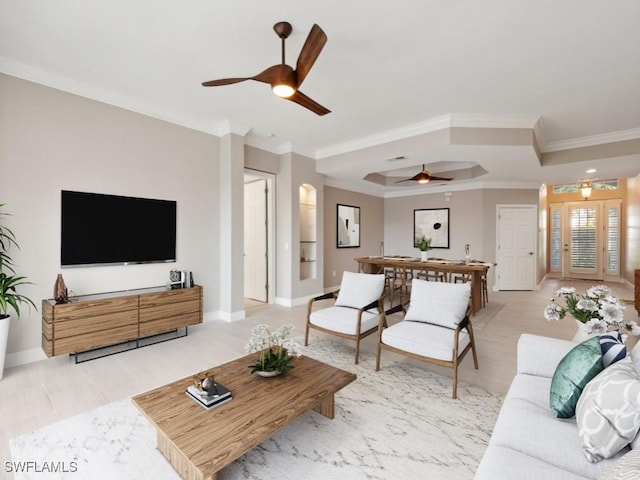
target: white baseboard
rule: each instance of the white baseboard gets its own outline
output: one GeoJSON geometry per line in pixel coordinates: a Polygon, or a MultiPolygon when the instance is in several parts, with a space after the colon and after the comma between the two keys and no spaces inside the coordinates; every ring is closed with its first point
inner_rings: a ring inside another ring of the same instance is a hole
{"type": "Polygon", "coordinates": [[[234,312],[224,312],[219,310],[212,312],[205,312],[203,315],[203,321],[206,322],[216,320],[223,320],[229,322],[240,320],[246,318],[246,314],[245,310],[242,310],[234,312]]]}
{"type": "Polygon", "coordinates": [[[291,307],[307,304],[310,299],[323,294],[323,292],[319,292],[321,293],[316,293],[312,295],[291,299],[280,297],[276,297],[275,302],[276,304],[284,306],[291,307]]]}
{"type": "Polygon", "coordinates": [[[28,350],[7,354],[6,353],[5,360],[5,368],[9,368],[34,362],[43,360],[47,358],[46,354],[44,352],[41,348],[36,348],[28,350]]]}

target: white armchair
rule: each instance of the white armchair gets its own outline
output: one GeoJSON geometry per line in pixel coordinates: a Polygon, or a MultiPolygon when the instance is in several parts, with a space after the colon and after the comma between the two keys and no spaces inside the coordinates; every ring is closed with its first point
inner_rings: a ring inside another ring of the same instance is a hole
{"type": "Polygon", "coordinates": [[[308,303],[305,336],[305,345],[308,345],[309,332],[311,328],[330,334],[355,341],[355,364],[359,361],[360,340],[376,332],[380,321],[385,325],[383,305],[383,293],[385,285],[385,275],[368,274],[348,272],[344,271],[340,289],[311,299],[308,303]],[[314,306],[318,301],[336,299],[331,306],[314,310],[314,306]]]}
{"type": "MultiPolygon", "coordinates": [[[[457,398],[457,372],[459,363],[471,349],[475,368],[478,368],[473,331],[469,317],[470,283],[460,284],[440,282],[430,282],[419,279],[413,279],[409,306],[402,321],[387,327],[386,319],[380,322],[376,363],[376,372],[380,367],[381,350],[384,349],[437,365],[453,368],[452,391],[452,398],[457,398]]],[[[386,316],[405,310],[401,304],[387,311],[386,316]]]]}

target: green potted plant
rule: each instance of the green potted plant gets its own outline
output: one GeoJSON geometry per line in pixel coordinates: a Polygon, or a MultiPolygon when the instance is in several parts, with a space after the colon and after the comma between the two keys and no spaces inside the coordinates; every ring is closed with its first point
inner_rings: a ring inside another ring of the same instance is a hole
{"type": "MultiPolygon", "coordinates": [[[[11,316],[9,313],[10,306],[19,318],[20,314],[20,304],[26,304],[30,306],[36,307],[33,301],[27,297],[17,292],[17,287],[31,283],[26,281],[26,277],[16,275],[14,268],[15,264],[10,255],[9,251],[12,245],[16,248],[20,248],[13,233],[2,221],[10,214],[0,210],[0,380],[3,375],[5,356],[8,338],[8,333],[11,316]]],[[[0,208],[4,207],[4,204],[0,204],[0,208]]]]}
{"type": "Polygon", "coordinates": [[[427,253],[431,248],[431,242],[432,240],[430,236],[422,235],[417,237],[415,241],[415,245],[421,252],[421,260],[426,262],[427,258],[427,253]]]}

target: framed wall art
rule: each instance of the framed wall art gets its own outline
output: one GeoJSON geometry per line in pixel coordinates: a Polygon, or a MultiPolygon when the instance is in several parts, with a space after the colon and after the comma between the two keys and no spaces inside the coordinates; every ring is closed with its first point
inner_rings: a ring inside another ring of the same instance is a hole
{"type": "Polygon", "coordinates": [[[337,204],[337,248],[349,248],[360,247],[360,207],[347,205],[337,204]]]}
{"type": "Polygon", "coordinates": [[[438,209],[414,209],[414,229],[413,244],[417,249],[416,239],[423,235],[427,236],[431,238],[431,248],[438,248],[449,249],[449,208],[440,208],[438,209]]]}

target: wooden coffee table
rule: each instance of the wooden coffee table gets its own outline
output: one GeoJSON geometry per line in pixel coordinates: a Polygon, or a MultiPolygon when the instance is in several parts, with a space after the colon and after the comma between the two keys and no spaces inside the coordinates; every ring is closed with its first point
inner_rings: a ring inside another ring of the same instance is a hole
{"type": "Polygon", "coordinates": [[[220,470],[260,443],[304,413],[312,409],[329,418],[334,418],[334,394],[356,379],[356,375],[304,356],[297,358],[293,361],[294,368],[279,377],[264,378],[251,374],[248,366],[256,360],[258,354],[252,354],[208,370],[215,374],[215,380],[231,390],[234,399],[211,410],[206,410],[185,395],[185,389],[193,383],[193,375],[134,397],[133,402],[157,428],[157,447],[182,477],[189,480],[215,480],[220,470]]]}

